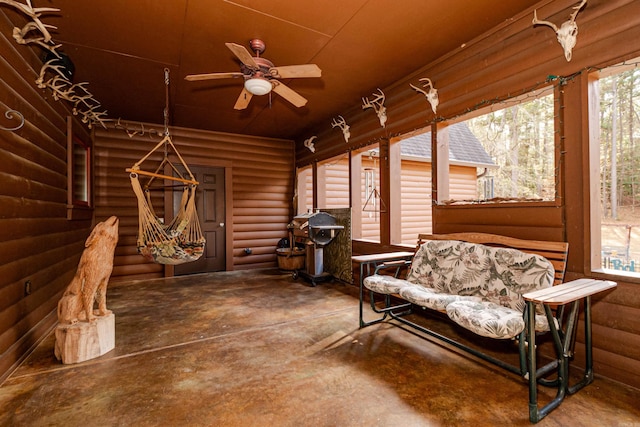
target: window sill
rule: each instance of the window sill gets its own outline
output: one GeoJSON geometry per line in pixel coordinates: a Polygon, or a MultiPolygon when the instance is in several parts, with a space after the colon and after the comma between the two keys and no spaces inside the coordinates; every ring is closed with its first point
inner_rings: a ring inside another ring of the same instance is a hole
{"type": "Polygon", "coordinates": [[[556,207],[560,206],[560,201],[524,200],[484,201],[478,201],[456,201],[436,203],[437,208],[450,208],[459,209],[485,207],[490,208],[527,207],[556,207]]]}
{"type": "Polygon", "coordinates": [[[617,281],[621,281],[629,283],[636,283],[640,284],[640,272],[631,272],[619,270],[603,269],[599,269],[597,270],[592,270],[591,274],[594,278],[601,279],[605,279],[617,281]]]}
{"type": "Polygon", "coordinates": [[[92,219],[93,215],[93,208],[87,206],[67,205],[67,220],[88,220],[92,219]]]}

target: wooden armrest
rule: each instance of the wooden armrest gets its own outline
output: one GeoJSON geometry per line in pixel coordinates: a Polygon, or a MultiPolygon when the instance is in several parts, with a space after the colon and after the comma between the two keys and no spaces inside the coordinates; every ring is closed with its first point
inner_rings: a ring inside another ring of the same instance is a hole
{"type": "Polygon", "coordinates": [[[611,281],[583,278],[548,288],[541,289],[523,294],[524,300],[538,303],[549,304],[557,304],[561,305],[569,303],[617,286],[617,283],[611,281]]]}
{"type": "Polygon", "coordinates": [[[384,253],[352,256],[352,261],[359,263],[384,262],[406,259],[406,258],[413,257],[414,253],[412,252],[394,252],[392,253],[384,253]]]}

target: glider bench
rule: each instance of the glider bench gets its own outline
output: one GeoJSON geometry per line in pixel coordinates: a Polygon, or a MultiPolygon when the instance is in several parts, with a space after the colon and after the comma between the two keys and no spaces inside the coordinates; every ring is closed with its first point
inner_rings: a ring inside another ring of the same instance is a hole
{"type": "Polygon", "coordinates": [[[457,233],[438,235],[420,234],[416,251],[411,261],[381,261],[373,275],[360,279],[360,328],[389,319],[398,321],[523,377],[529,381],[529,417],[531,422],[537,422],[560,404],[566,394],[575,392],[593,380],[591,347],[590,296],[617,285],[613,282],[589,279],[581,279],[562,284],[565,270],[568,244],[563,242],[533,241],[482,233],[457,233]],[[434,310],[443,313],[460,326],[482,337],[514,341],[518,347],[519,363],[514,365],[492,356],[478,349],[431,330],[407,318],[417,307],[424,311],[434,310]],[[569,386],[568,371],[573,354],[579,310],[581,300],[584,304],[586,366],[584,377],[576,384],[569,386]],[[555,352],[552,361],[541,367],[537,367],[535,338],[542,334],[550,334],[555,352]],[[537,399],[537,384],[552,386],[557,389],[556,397],[539,409],[537,399]],[[364,296],[363,287],[369,290],[372,310],[383,316],[371,321],[364,321],[362,311],[364,296]],[[409,268],[405,277],[398,278],[404,267],[409,268]],[[379,274],[390,269],[394,271],[394,275],[379,274]]]}

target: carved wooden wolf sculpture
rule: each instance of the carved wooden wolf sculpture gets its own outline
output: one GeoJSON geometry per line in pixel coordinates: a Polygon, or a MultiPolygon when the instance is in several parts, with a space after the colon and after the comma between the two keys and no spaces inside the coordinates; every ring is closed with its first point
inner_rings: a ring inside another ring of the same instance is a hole
{"type": "Polygon", "coordinates": [[[113,260],[114,252],[118,239],[118,231],[119,219],[114,216],[96,225],[85,243],[85,249],[82,255],[75,275],[65,291],[58,305],[58,320],[60,324],[74,324],[80,320],[90,322],[94,319],[94,301],[98,302],[97,315],[104,316],[111,313],[106,306],[106,292],[108,283],[113,267],[113,260]]]}

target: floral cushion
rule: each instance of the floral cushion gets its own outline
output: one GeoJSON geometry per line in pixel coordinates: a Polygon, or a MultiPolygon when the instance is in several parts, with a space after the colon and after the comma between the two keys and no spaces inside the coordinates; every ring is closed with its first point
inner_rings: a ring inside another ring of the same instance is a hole
{"type": "Polygon", "coordinates": [[[415,286],[415,285],[405,280],[396,278],[392,276],[380,275],[376,274],[371,276],[366,277],[363,282],[366,288],[381,294],[399,294],[402,288],[415,286]]]}
{"type": "MultiPolygon", "coordinates": [[[[479,302],[467,300],[461,300],[452,302],[446,306],[446,313],[452,320],[461,326],[475,333],[486,337],[502,339],[509,339],[515,337],[525,329],[525,323],[522,312],[490,302],[484,301],[479,302]]],[[[535,315],[535,330],[539,332],[544,332],[549,330],[548,322],[545,315],[535,315]]]]}
{"type": "Polygon", "coordinates": [[[490,254],[485,251],[480,250],[480,245],[457,241],[428,241],[419,248],[414,257],[407,277],[408,281],[433,289],[437,292],[442,292],[459,295],[479,295],[483,285],[489,278],[491,261],[490,254]]]}
{"type": "MultiPolygon", "coordinates": [[[[462,326],[482,336],[494,338],[513,338],[526,328],[523,315],[525,304],[521,294],[534,290],[552,286],[554,277],[554,266],[543,257],[513,249],[493,247],[459,241],[426,241],[416,252],[406,280],[382,275],[373,275],[364,279],[364,285],[373,291],[384,294],[399,294],[404,300],[423,307],[446,312],[451,319],[462,326]]],[[[537,331],[545,331],[549,329],[546,317],[538,307],[535,319],[537,331]]]]}
{"type": "Polygon", "coordinates": [[[447,314],[453,321],[479,335],[491,338],[506,339],[512,338],[516,336],[525,329],[525,325],[522,312],[492,302],[484,301],[479,302],[465,301],[459,301],[450,303],[446,308],[447,314]]]}
{"type": "Polygon", "coordinates": [[[477,296],[467,296],[436,292],[434,289],[426,288],[416,285],[404,287],[398,292],[403,299],[417,305],[440,311],[444,311],[449,304],[456,301],[467,301],[480,302],[481,298],[477,296]]]}
{"type": "Polygon", "coordinates": [[[525,303],[522,294],[538,289],[547,288],[553,285],[555,270],[550,261],[539,255],[526,253],[515,249],[499,248],[491,248],[494,260],[489,281],[485,285],[482,292],[484,300],[494,302],[519,311],[524,311],[525,303]]]}
{"type": "Polygon", "coordinates": [[[542,256],[527,253],[514,249],[492,247],[459,241],[426,241],[416,253],[406,280],[434,290],[451,294],[480,296],[484,300],[522,311],[525,305],[522,294],[533,290],[553,286],[554,266],[542,256]]]}

